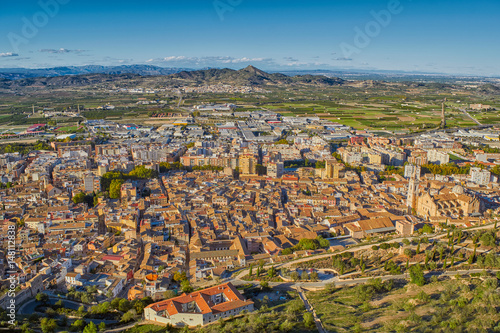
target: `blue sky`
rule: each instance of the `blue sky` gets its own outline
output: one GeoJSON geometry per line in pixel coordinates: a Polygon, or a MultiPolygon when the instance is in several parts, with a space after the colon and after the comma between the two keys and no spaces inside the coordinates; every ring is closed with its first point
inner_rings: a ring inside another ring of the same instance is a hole
{"type": "Polygon", "coordinates": [[[148,64],[161,66],[194,68],[215,67],[241,68],[250,64],[268,70],[313,69],[355,69],[411,71],[500,76],[500,29],[498,25],[499,0],[443,0],[439,1],[421,0],[349,0],[310,1],[280,0],[182,0],[178,1],[54,0],[3,2],[0,14],[0,67],[29,67],[33,68],[75,65],[105,65],[148,64]],[[382,14],[379,24],[372,13],[390,13],[390,17],[382,14]]]}

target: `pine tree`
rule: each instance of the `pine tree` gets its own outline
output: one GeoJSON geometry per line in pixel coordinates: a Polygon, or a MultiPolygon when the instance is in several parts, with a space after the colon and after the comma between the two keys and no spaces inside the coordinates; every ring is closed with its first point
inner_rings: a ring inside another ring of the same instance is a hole
{"type": "Polygon", "coordinates": [[[249,276],[251,277],[253,274],[253,264],[251,264],[249,270],[249,276]]]}

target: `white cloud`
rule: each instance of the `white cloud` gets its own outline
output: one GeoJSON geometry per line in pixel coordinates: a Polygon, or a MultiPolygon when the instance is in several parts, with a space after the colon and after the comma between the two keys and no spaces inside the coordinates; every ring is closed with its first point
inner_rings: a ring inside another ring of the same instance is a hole
{"type": "Polygon", "coordinates": [[[40,52],[56,54],[65,54],[72,53],[79,54],[87,51],[78,49],[74,50],[62,48],[58,49],[42,49],[38,51],[40,52]]]}
{"type": "Polygon", "coordinates": [[[7,53],[0,53],[0,57],[18,57],[19,55],[20,54],[9,52],[5,52],[7,53]]]}
{"type": "Polygon", "coordinates": [[[273,59],[269,58],[252,58],[246,57],[238,58],[226,56],[214,56],[198,57],[176,56],[170,56],[162,58],[155,58],[145,61],[149,63],[163,64],[167,64],[173,66],[200,67],[214,67],[225,66],[233,64],[257,64],[255,65],[263,64],[267,65],[274,64],[273,59]]]}

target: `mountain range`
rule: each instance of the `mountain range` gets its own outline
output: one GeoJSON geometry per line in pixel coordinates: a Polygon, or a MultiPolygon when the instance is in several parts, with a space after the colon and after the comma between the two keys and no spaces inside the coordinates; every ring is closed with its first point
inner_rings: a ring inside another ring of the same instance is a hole
{"type": "Polygon", "coordinates": [[[134,74],[147,76],[156,75],[167,75],[190,69],[176,68],[169,68],[147,65],[133,65],[111,66],[88,65],[86,66],[77,66],[59,67],[39,69],[19,68],[0,68],[0,78],[12,80],[39,77],[53,77],[69,75],[94,74],[111,74],[115,75],[126,74],[134,74]]]}
{"type": "Polygon", "coordinates": [[[342,85],[345,81],[339,78],[333,78],[322,75],[301,75],[289,76],[278,73],[268,73],[251,66],[239,70],[227,69],[186,70],[178,69],[170,69],[152,66],[135,65],[131,66],[109,67],[96,66],[74,67],[63,67],[22,73],[19,69],[17,73],[11,72],[9,77],[0,78],[0,88],[7,89],[16,89],[29,87],[38,88],[51,87],[55,88],[62,87],[81,87],[104,83],[119,83],[125,86],[129,83],[134,84],[149,82],[154,82],[160,85],[187,85],[216,84],[220,83],[236,85],[259,86],[285,84],[317,85],[326,86],[342,85]],[[35,73],[47,75],[42,76],[12,79],[13,75],[34,75],[35,73]],[[79,74],[71,74],[76,72],[84,72],[79,74]]]}

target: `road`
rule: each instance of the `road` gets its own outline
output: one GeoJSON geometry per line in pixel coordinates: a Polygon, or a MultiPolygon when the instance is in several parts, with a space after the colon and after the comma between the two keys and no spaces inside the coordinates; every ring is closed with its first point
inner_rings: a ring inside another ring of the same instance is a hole
{"type": "MultiPolygon", "coordinates": [[[[297,287],[310,288],[323,288],[328,284],[333,282],[337,286],[344,286],[365,283],[372,278],[344,279],[340,279],[337,275],[333,278],[316,282],[269,282],[269,286],[276,289],[287,290],[297,289],[297,287]]],[[[379,245],[383,242],[357,246],[334,253],[329,253],[303,258],[285,263],[276,265],[268,264],[263,267],[273,266],[277,269],[283,267],[290,267],[295,264],[329,257],[346,252],[354,252],[369,249],[374,245],[379,245]]],[[[233,278],[230,277],[224,280],[231,283],[236,286],[251,284],[255,286],[261,285],[259,281],[246,281],[242,278],[248,274],[249,269],[243,269],[233,278]]],[[[469,270],[467,271],[456,271],[442,272],[436,271],[425,273],[428,277],[435,275],[453,276],[457,274],[468,274],[477,272],[481,272],[484,270],[469,270]]],[[[392,275],[380,276],[381,280],[398,279],[406,279],[407,275],[403,274],[401,275],[392,275]]],[[[398,237],[384,242],[400,242],[404,239],[413,240],[422,236],[412,236],[410,237],[398,237]]],[[[494,227],[494,223],[468,229],[466,231],[489,229],[494,227]]],[[[436,240],[446,236],[446,233],[433,234],[428,236],[430,241],[436,240]]]]}
{"type": "Polygon", "coordinates": [[[464,113],[464,115],[465,115],[477,124],[477,125],[482,126],[482,124],[477,120],[470,115],[467,111],[468,110],[462,109],[458,109],[464,113]]]}
{"type": "MultiPolygon", "coordinates": [[[[62,300],[63,304],[64,307],[69,309],[76,310],[81,306],[84,306],[85,310],[88,310],[89,306],[89,305],[70,300],[55,298],[57,297],[49,297],[49,304],[54,305],[57,301],[62,300]]],[[[31,299],[25,303],[18,309],[17,313],[21,315],[29,315],[35,312],[35,308],[39,305],[35,299],[31,299]]]]}

